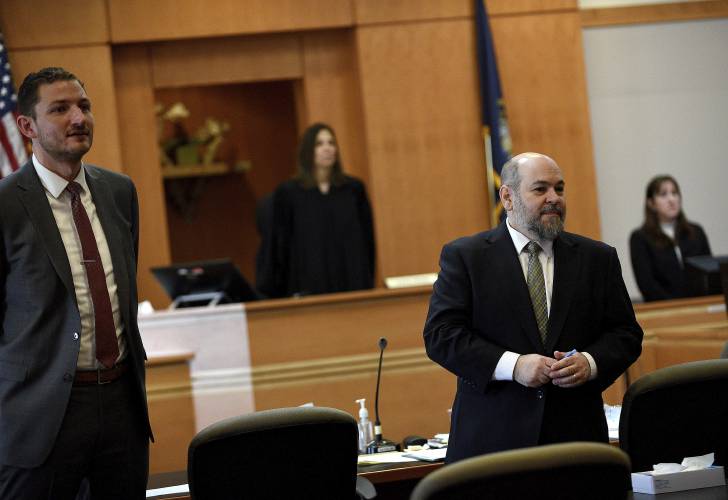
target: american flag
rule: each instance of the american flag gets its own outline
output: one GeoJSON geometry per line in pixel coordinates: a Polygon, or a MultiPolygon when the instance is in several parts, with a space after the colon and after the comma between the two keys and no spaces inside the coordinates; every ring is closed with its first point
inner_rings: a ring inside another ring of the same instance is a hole
{"type": "Polygon", "coordinates": [[[28,160],[22,136],[17,127],[15,119],[16,118],[17,98],[11,76],[9,59],[2,34],[0,32],[0,178],[8,175],[24,164],[28,160]]]}

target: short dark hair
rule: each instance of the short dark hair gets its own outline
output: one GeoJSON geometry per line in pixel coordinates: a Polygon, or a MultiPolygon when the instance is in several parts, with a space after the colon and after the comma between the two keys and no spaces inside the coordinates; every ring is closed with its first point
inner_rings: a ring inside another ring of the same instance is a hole
{"type": "Polygon", "coordinates": [[[77,78],[74,74],[60,67],[45,67],[36,72],[32,72],[27,75],[20,86],[18,93],[18,112],[22,115],[29,116],[35,119],[35,106],[39,100],[38,90],[41,85],[46,84],[51,84],[57,81],[66,81],[75,80],[85,89],[83,82],[77,78]]]}
{"type": "Polygon", "coordinates": [[[322,130],[326,130],[330,132],[336,142],[336,159],[333,165],[331,176],[331,183],[338,186],[342,184],[345,178],[341,164],[339,147],[335,132],[328,124],[318,122],[308,127],[303,133],[299,147],[298,156],[298,171],[295,177],[303,186],[309,188],[316,185],[316,181],[314,175],[314,154],[318,133],[322,130]]]}

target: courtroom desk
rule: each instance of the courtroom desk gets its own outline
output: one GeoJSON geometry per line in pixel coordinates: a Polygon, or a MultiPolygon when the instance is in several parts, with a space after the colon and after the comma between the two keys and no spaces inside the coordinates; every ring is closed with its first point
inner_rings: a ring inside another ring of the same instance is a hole
{"type": "Polygon", "coordinates": [[[418,287],[409,289],[389,290],[381,289],[246,303],[246,311],[255,405],[256,410],[299,405],[307,402],[341,409],[356,416],[358,407],[354,399],[366,398],[369,411],[373,416],[377,366],[379,356],[378,341],[381,336],[389,340],[384,355],[379,406],[385,437],[398,441],[410,434],[428,436],[449,431],[448,410],[454,397],[455,377],[427,358],[422,333],[432,287],[418,287]]]}
{"type": "Polygon", "coordinates": [[[422,332],[432,287],[420,287],[402,290],[374,290],[255,302],[157,312],[140,317],[139,324],[143,342],[148,351],[188,350],[194,353],[191,370],[195,425],[197,431],[216,421],[256,410],[295,406],[310,402],[316,405],[338,408],[356,416],[358,407],[354,400],[365,397],[370,411],[374,411],[374,396],[379,355],[378,340],[383,336],[390,341],[384,355],[380,401],[380,412],[385,437],[398,441],[410,434],[429,436],[449,430],[448,410],[454,395],[456,378],[427,358],[422,338],[422,332]]]}
{"type": "MultiPolygon", "coordinates": [[[[356,416],[357,406],[353,400],[365,397],[371,413],[374,403],[379,337],[387,337],[389,344],[384,355],[380,403],[380,412],[385,437],[398,441],[410,434],[429,436],[449,430],[448,410],[453,400],[456,384],[455,377],[426,356],[422,333],[431,293],[431,286],[396,290],[382,289],[225,305],[209,308],[187,308],[174,311],[161,311],[139,319],[143,341],[148,350],[188,350],[196,354],[190,365],[195,409],[196,431],[222,419],[256,410],[293,406],[311,402],[318,406],[336,407],[356,416]]],[[[607,401],[613,404],[620,403],[624,388],[619,386],[617,399],[607,401]]]]}
{"type": "MultiPolygon", "coordinates": [[[[375,466],[359,467],[359,475],[366,477],[374,484],[377,491],[377,500],[408,500],[411,492],[421,478],[443,466],[443,463],[428,463],[418,462],[416,463],[382,464],[375,466]]],[[[664,493],[657,495],[629,492],[628,498],[635,500],[728,500],[728,486],[723,486],[669,493],[664,493]]],[[[147,487],[151,489],[187,483],[186,470],[171,473],[151,475],[147,487]]],[[[172,494],[150,497],[153,500],[190,500],[189,494],[172,494]]]]}
{"type": "MultiPolygon", "coordinates": [[[[374,403],[379,337],[387,337],[389,344],[384,355],[380,401],[380,413],[385,437],[397,441],[410,434],[429,436],[449,430],[448,410],[453,400],[456,382],[454,376],[428,358],[421,337],[431,292],[431,286],[396,290],[373,290],[225,305],[209,308],[193,308],[157,312],[139,319],[144,346],[151,351],[175,349],[192,351],[191,371],[195,426],[197,431],[218,420],[256,410],[294,406],[312,402],[316,405],[338,408],[356,416],[357,408],[354,399],[365,397],[371,415],[374,403]]],[[[636,305],[637,318],[645,331],[643,354],[630,369],[631,380],[660,367],[691,360],[717,357],[728,336],[728,325],[720,296],[636,305]]],[[[623,376],[603,394],[609,404],[620,404],[627,383],[623,376]]]]}
{"type": "Polygon", "coordinates": [[[605,402],[612,405],[621,404],[623,396],[629,384],[644,375],[665,367],[686,362],[718,358],[723,347],[728,340],[728,324],[723,296],[700,297],[635,304],[634,308],[637,320],[644,332],[644,336],[641,356],[603,395],[605,402]]]}
{"type": "Polygon", "coordinates": [[[657,369],[686,362],[719,358],[721,351],[728,340],[728,320],[723,296],[703,297],[637,304],[635,310],[638,321],[644,330],[643,351],[639,359],[629,370],[629,376],[632,381],[657,369]]]}
{"type": "MultiPolygon", "coordinates": [[[[421,478],[443,466],[444,463],[414,462],[407,463],[382,464],[362,466],[358,466],[358,475],[365,477],[374,484],[377,491],[377,500],[407,500],[413,488],[421,478]]],[[[186,470],[177,471],[150,475],[148,483],[148,489],[154,489],[188,483],[186,470]]],[[[159,495],[150,497],[154,500],[190,500],[189,494],[178,494],[159,495]]]]}
{"type": "Polygon", "coordinates": [[[188,443],[195,434],[194,411],[191,392],[189,362],[193,357],[193,353],[157,353],[149,352],[146,367],[146,387],[150,421],[156,441],[150,445],[150,473],[179,470],[186,467],[188,443]]]}

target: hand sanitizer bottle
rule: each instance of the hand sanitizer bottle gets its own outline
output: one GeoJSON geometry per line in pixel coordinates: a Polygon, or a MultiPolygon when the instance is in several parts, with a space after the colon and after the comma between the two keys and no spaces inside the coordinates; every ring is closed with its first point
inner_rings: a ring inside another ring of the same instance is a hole
{"type": "Polygon", "coordinates": [[[374,440],[372,423],[369,419],[369,413],[365,406],[365,398],[356,400],[356,403],[360,403],[358,428],[359,438],[359,453],[361,454],[366,453],[368,445],[374,440]]]}

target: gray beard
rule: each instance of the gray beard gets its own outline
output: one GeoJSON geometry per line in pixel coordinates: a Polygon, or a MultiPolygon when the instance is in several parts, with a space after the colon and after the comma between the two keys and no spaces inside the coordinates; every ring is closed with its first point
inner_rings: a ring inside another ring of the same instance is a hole
{"type": "Polygon", "coordinates": [[[531,234],[536,236],[541,241],[553,240],[562,232],[565,218],[565,208],[561,208],[555,205],[546,205],[536,216],[529,216],[526,208],[521,198],[518,194],[514,194],[514,205],[512,215],[515,224],[528,230],[531,234]],[[558,218],[551,218],[549,223],[542,222],[540,217],[542,212],[554,210],[560,213],[558,218]]]}

